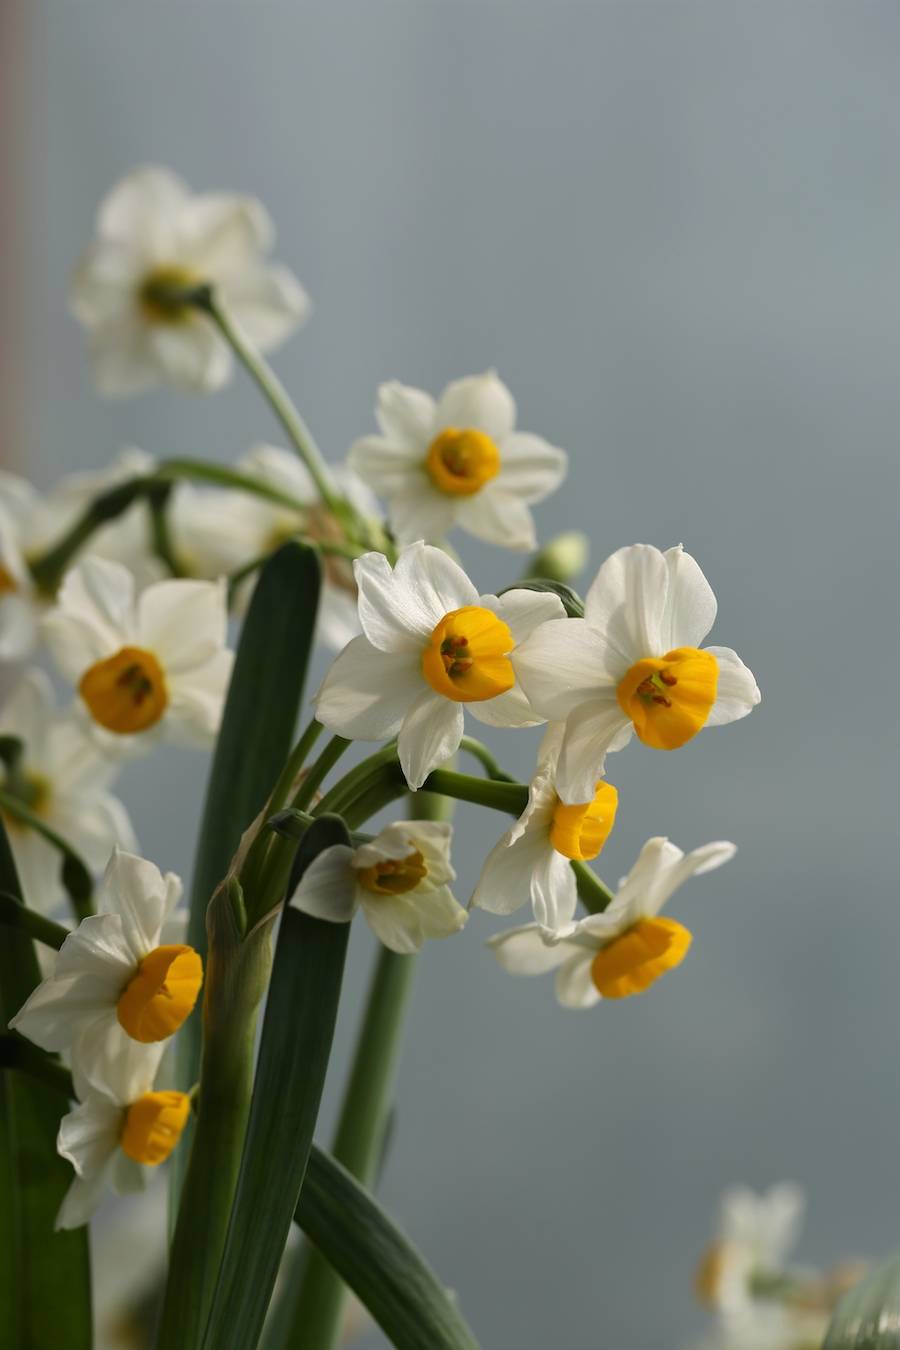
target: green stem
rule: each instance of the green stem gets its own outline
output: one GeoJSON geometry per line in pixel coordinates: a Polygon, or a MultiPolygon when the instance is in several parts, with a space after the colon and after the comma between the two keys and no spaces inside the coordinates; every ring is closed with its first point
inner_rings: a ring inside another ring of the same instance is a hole
{"type": "Polygon", "coordinates": [[[596,875],[585,863],[578,861],[572,861],[571,866],[576,878],[578,895],[587,910],[591,913],[600,913],[604,911],[614,898],[614,894],[596,875]]]}
{"type": "Polygon", "coordinates": [[[152,542],[154,552],[173,577],[184,576],[184,571],[178,559],[171,533],[168,511],[172,488],[172,483],[164,483],[148,493],[148,502],[150,514],[152,542]]]}
{"type": "Polygon", "coordinates": [[[0,1068],[11,1068],[21,1071],[30,1077],[51,1087],[70,1099],[74,1101],[75,1095],[70,1072],[56,1059],[15,1033],[0,1035],[0,1068]]]}
{"type": "Polygon", "coordinates": [[[475,738],[463,735],[460,745],[460,749],[470,754],[479,761],[485,770],[489,778],[499,781],[510,782],[516,781],[504,771],[488,748],[475,738]]]}
{"type": "Polygon", "coordinates": [[[0,790],[0,810],[38,833],[61,854],[62,880],[71,900],[77,918],[80,920],[94,913],[91,897],[93,889],[92,877],[84,862],[64,838],[53,829],[37,814],[24,805],[20,799],[4,790],[0,790]]]}
{"type": "Polygon", "coordinates": [[[20,929],[45,945],[58,950],[69,934],[67,929],[31,909],[27,908],[14,897],[0,892],[0,923],[6,926],[20,929]]]}
{"type": "MultiPolygon", "coordinates": [[[[324,727],[313,717],[288,756],[264,811],[267,817],[277,814],[285,804],[298,774],[302,768],[310,751],[324,727]]],[[[250,847],[241,871],[241,881],[246,890],[253,892],[257,891],[272,841],[270,833],[263,824],[250,847]]]]}
{"type": "Polygon", "coordinates": [[[329,771],[352,742],[345,737],[333,736],[303,779],[290,804],[296,809],[305,809],[313,799],[315,793],[329,771]]]}
{"type": "Polygon", "coordinates": [[[99,528],[120,516],[142,495],[147,491],[154,480],[147,477],[136,477],[107,491],[95,499],[58,542],[41,555],[29,562],[29,568],[36,586],[44,595],[54,595],[66,570],[77,553],[99,528]]]}
{"type": "Polygon", "coordinates": [[[513,782],[484,780],[452,771],[442,769],[433,771],[426,780],[424,786],[426,791],[484,806],[518,816],[524,811],[528,800],[528,789],[525,785],[513,782]]]}

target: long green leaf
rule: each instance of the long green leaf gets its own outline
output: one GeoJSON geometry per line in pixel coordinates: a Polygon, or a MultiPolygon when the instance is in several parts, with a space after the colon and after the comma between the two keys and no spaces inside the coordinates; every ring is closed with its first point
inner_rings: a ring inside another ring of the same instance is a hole
{"type": "MultiPolygon", "coordinates": [[[[303,1180],[330,1052],[340,992],[349,926],[321,921],[287,907],[281,923],[260,1046],[249,1125],[221,1269],[203,1345],[206,1350],[250,1350],[257,1345],[303,1180]]],[[[302,842],[290,888],[317,854],[330,845],[351,843],[344,822],[332,816],[315,821],[302,842]]]]}
{"type": "MultiPolygon", "coordinates": [[[[51,1087],[31,1080],[6,1068],[0,1068],[0,1350],[89,1350],[92,1343],[89,1257],[86,1229],[54,1233],[54,1219],[73,1176],[70,1165],[57,1155],[55,1144],[60,1118],[68,1108],[66,1099],[51,1087]]],[[[23,929],[9,927],[0,936],[0,1023],[5,1026],[39,981],[40,974],[31,938],[23,929]]],[[[0,889],[6,896],[19,897],[21,892],[6,833],[0,821],[0,889]]]]}
{"type": "Polygon", "coordinates": [[[301,1228],[352,1289],[397,1350],[478,1350],[478,1343],[461,1314],[455,1300],[411,1243],[369,1194],[335,1160],[313,1146],[295,1218],[301,1228]]]}
{"type": "Polygon", "coordinates": [[[864,1278],[839,1301],[824,1342],[824,1350],[898,1350],[900,1346],[900,1253],[864,1278]]]}

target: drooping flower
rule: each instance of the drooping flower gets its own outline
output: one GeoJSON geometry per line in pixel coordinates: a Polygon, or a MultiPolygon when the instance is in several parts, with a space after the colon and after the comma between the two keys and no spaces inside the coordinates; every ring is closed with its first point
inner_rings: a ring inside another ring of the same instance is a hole
{"type": "Polygon", "coordinates": [[[65,940],[56,957],[53,973],[36,988],[9,1024],[47,1051],[71,1050],[73,1066],[92,1087],[110,1091],[122,1098],[136,1074],[154,1059],[151,1076],[162,1053],[165,1040],[176,1032],[194,1007],[202,982],[202,961],[196,950],[173,938],[181,936],[179,919],[173,912],[181,893],[181,880],[171,872],[164,875],[150,861],[118,850],[109,862],[97,899],[97,914],[84,919],[65,940]]]}
{"type": "Polygon", "coordinates": [[[556,768],[562,731],[562,724],[551,724],[544,738],[525,811],[488,855],[470,904],[496,914],[512,914],[530,899],[537,924],[553,931],[573,921],[577,903],[576,880],[569,862],[591,860],[598,857],[614,824],[618,800],[616,788],[600,779],[591,800],[575,805],[562,803],[555,789],[556,768]]]}
{"type": "Polygon", "coordinates": [[[147,165],[124,177],[102,202],[98,212],[95,239],[81,259],[73,279],[71,302],[73,313],[87,327],[96,382],[101,392],[110,396],[135,393],[159,383],[169,383],[194,392],[209,392],[221,386],[230,376],[233,358],[224,340],[207,316],[175,298],[180,291],[211,283],[244,333],[263,350],[279,345],[306,316],[310,305],[301,285],[286,268],[266,261],[274,240],[273,226],[262,204],[253,198],[223,193],[193,194],[172,171],[147,165]]]}
{"type": "Polygon", "coordinates": [[[463,570],[439,549],[417,542],[402,551],[393,571],[383,553],[369,553],[354,562],[354,574],[359,590],[359,619],[364,634],[352,640],[336,658],[316,697],[317,716],[330,730],[354,739],[379,740],[397,737],[400,763],[410,788],[419,789],[430,771],[450,758],[460,744],[464,726],[463,706],[468,704],[475,718],[495,726],[531,726],[540,721],[517,684],[509,653],[540,623],[563,614],[562,602],[553,594],[516,589],[499,596],[480,596],[463,570]]]}
{"type": "Polygon", "coordinates": [[[468,915],[453,897],[449,885],[456,876],[450,862],[451,824],[415,820],[395,822],[387,826],[371,841],[355,849],[337,844],[320,853],[305,873],[290,902],[302,911],[317,918],[346,923],[360,907],[374,933],[387,948],[405,955],[419,950],[426,938],[442,938],[462,930],[468,915]]]}
{"type": "Polygon", "coordinates": [[[637,860],[605,912],[591,915],[557,931],[533,923],[501,933],[487,941],[500,964],[512,974],[535,975],[556,969],[556,995],[563,1007],[588,1008],[603,998],[623,998],[646,990],[661,976],[681,963],[691,944],[693,936],[681,923],[658,915],[672,894],[689,878],[720,866],[734,856],[736,846],[727,842],[713,842],[686,854],[663,837],[652,838],[644,845],[637,860]]]}
{"type": "MultiPolygon", "coordinates": [[[[104,868],[115,846],[134,851],[136,843],[130,820],[122,802],[108,791],[115,774],[115,764],[98,749],[78,718],[58,713],[49,679],[34,668],[24,673],[0,711],[0,735],[18,738],[23,743],[21,756],[0,768],[3,792],[14,798],[70,844],[92,871],[98,873],[104,868]]],[[[41,834],[10,811],[0,811],[28,906],[47,913],[54,910],[63,898],[60,851],[41,834]]]]}
{"type": "Polygon", "coordinates": [[[56,606],[43,620],[44,637],[60,669],[77,685],[80,700],[93,725],[119,738],[131,737],[129,745],[144,748],[160,737],[203,747],[211,745],[219,726],[233,655],[225,646],[227,619],[224,583],[171,579],[152,584],[136,597],[134,577],[123,565],[101,559],[87,558],[65,575],[56,606]]]}
{"type": "Polygon", "coordinates": [[[566,802],[586,801],[603,770],[606,753],[623,748],[633,733],[652,748],[671,750],[684,744],[705,726],[723,725],[747,715],[761,698],[753,676],[734,651],[724,647],[697,648],[713,625],[717,600],[696,561],[679,546],[663,552],[645,544],[622,548],[604,562],[586,596],[584,618],[555,621],[542,626],[518,646],[512,658],[516,674],[535,710],[549,720],[566,720],[558,771],[558,791],[566,802]]]}
{"type": "Polygon", "coordinates": [[[448,385],[437,402],[425,392],[392,381],[379,387],[376,414],[382,434],[361,439],[350,448],[349,464],[370,487],[387,500],[391,527],[401,546],[423,537],[440,543],[455,524],[488,542],[519,550],[535,548],[536,536],[530,507],[557,489],[566,472],[567,455],[536,435],[515,431],[516,405],[509,391],[493,370],[482,375],[464,378],[448,385]]]}
{"type": "Polygon", "coordinates": [[[88,1222],[99,1205],[108,1186],[120,1195],[143,1190],[148,1184],[152,1170],[169,1157],[177,1145],[190,1114],[190,1094],[173,1090],[153,1090],[159,1056],[142,1056],[116,1086],[104,1082],[99,1089],[84,1080],[77,1070],[74,1075],[79,1104],[61,1119],[56,1151],[73,1165],[76,1173],[57,1215],[56,1230],[76,1228],[88,1222]]]}

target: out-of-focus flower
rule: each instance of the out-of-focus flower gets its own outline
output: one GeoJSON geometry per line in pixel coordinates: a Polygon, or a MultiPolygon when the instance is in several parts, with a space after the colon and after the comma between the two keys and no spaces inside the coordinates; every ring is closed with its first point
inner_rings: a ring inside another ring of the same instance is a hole
{"type": "Polygon", "coordinates": [[[569,1008],[587,1008],[604,998],[618,999],[645,991],[665,973],[680,964],[692,943],[692,935],[681,923],[658,915],[669,898],[690,877],[714,869],[733,857],[736,846],[727,842],[713,842],[686,854],[665,838],[658,837],[648,840],[605,913],[592,914],[558,932],[534,923],[496,935],[487,942],[502,967],[513,974],[536,975],[556,969],[556,991],[559,1002],[569,1008]]]}
{"type": "Polygon", "coordinates": [[[11,662],[27,658],[37,643],[39,615],[47,602],[35,587],[29,568],[29,557],[38,551],[42,504],[39,494],[27,480],[5,472],[0,472],[0,661],[11,662]]]}
{"type": "MultiPolygon", "coordinates": [[[[58,713],[49,680],[41,671],[33,669],[24,674],[0,710],[0,735],[14,737],[22,742],[22,755],[1,768],[3,792],[14,798],[70,844],[94,873],[102,871],[116,845],[130,851],[136,848],[134,833],[124,805],[107,790],[115,776],[115,765],[86,732],[79,719],[58,713]]],[[[27,904],[46,913],[55,909],[63,898],[60,851],[41,834],[10,812],[1,812],[27,904]]]]}
{"type": "Polygon", "coordinates": [[[211,283],[246,336],[264,351],[277,345],[308,315],[309,299],[291,272],[266,260],[275,236],[263,204],[253,198],[223,193],[195,194],[169,169],[145,166],[123,178],[102,202],[97,215],[96,237],[78,264],[71,290],[72,311],[87,329],[97,387],[108,396],[134,393],[163,382],[196,392],[209,392],[221,386],[231,374],[232,352],[210,320],[191,305],[178,302],[176,293],[211,283]]]}
{"type": "Polygon", "coordinates": [[[545,736],[525,811],[489,854],[472,898],[472,905],[496,914],[512,914],[530,898],[536,922],[542,927],[555,930],[573,921],[577,903],[576,880],[569,863],[573,860],[589,861],[599,855],[614,824],[618,799],[616,788],[601,779],[590,802],[567,806],[558,797],[555,787],[556,764],[562,730],[561,724],[551,724],[545,736]]]}
{"type": "Polygon", "coordinates": [[[401,546],[423,537],[439,543],[455,524],[483,540],[517,550],[534,549],[536,537],[530,505],[542,500],[558,487],[566,472],[567,455],[536,435],[515,431],[516,405],[508,389],[493,371],[451,382],[437,402],[425,392],[392,381],[379,387],[376,414],[382,434],[363,438],[352,446],[348,457],[352,468],[388,503],[390,525],[401,546]]]}
{"type": "Polygon", "coordinates": [[[316,697],[317,716],[330,730],[353,739],[380,740],[399,735],[398,749],[401,766],[411,789],[419,789],[430,771],[452,757],[463,735],[463,704],[469,704],[475,718],[495,726],[530,726],[542,720],[531,708],[516,680],[509,653],[538,625],[565,612],[556,595],[516,589],[499,597],[479,595],[464,571],[443,552],[420,541],[403,550],[393,571],[383,553],[368,553],[353,564],[359,592],[359,617],[363,635],[353,639],[335,660],[316,697]]]}
{"type": "Polygon", "coordinates": [[[697,1346],[695,1350],[820,1350],[827,1330],[829,1318],[828,1313],[820,1309],[805,1309],[779,1303],[759,1301],[739,1311],[722,1314],[714,1331],[697,1346]]]}
{"type": "Polygon", "coordinates": [[[745,1187],[734,1187],[725,1192],[721,1201],[716,1238],[702,1258],[695,1281],[698,1296],[703,1301],[719,1308],[739,1309],[752,1299],[754,1278],[771,1279],[782,1275],[786,1259],[796,1243],[803,1217],[805,1199],[801,1188],[790,1183],[782,1183],[759,1195],[745,1187]]]}
{"type": "Polygon", "coordinates": [[[43,620],[44,637],[59,667],[77,686],[80,699],[93,724],[120,738],[130,737],[129,746],[148,747],[157,737],[205,747],[213,742],[219,723],[234,655],[225,647],[227,622],[225,583],[172,579],[151,584],[137,597],[133,575],[122,565],[97,558],[86,558],[65,576],[55,608],[43,620]]]}
{"type": "Polygon", "coordinates": [[[534,709],[549,720],[566,720],[558,772],[558,791],[566,802],[586,801],[603,771],[606,753],[623,748],[634,731],[645,744],[668,751],[686,743],[705,725],[723,725],[747,715],[761,698],[753,675],[731,648],[697,648],[712,626],[716,613],[716,599],[696,561],[679,546],[663,552],[653,546],[635,545],[618,550],[601,567],[585,599],[585,618],[548,622],[518,646],[512,658],[516,673],[534,709]]]}
{"type": "Polygon", "coordinates": [[[162,874],[149,860],[118,851],[109,862],[98,897],[98,913],[83,920],[65,940],[57,956],[52,975],[36,988],[9,1024],[47,1051],[72,1050],[73,1069],[94,1088],[126,1097],[137,1074],[154,1074],[168,1037],[174,1034],[194,1007],[202,982],[202,961],[197,952],[182,943],[164,940],[182,889],[180,879],[172,873],[162,874]]]}
{"type": "Polygon", "coordinates": [[[573,530],[563,532],[555,536],[542,545],[540,551],[533,560],[530,566],[530,572],[536,578],[544,578],[565,584],[571,581],[586,567],[590,554],[590,542],[588,536],[582,531],[573,530]]]}
{"type": "Polygon", "coordinates": [[[354,850],[343,844],[324,849],[307,869],[290,903],[316,918],[346,923],[360,907],[374,933],[387,948],[405,955],[419,950],[426,938],[443,938],[461,930],[467,920],[466,910],[455,901],[448,884],[456,877],[450,862],[451,824],[442,822],[404,821],[389,824],[371,841],[354,850]]]}

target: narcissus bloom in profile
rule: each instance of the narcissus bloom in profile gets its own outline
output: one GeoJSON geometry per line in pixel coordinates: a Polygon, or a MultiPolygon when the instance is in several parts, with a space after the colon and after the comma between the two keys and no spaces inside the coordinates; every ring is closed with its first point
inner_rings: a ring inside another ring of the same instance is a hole
{"type": "Polygon", "coordinates": [[[738,1311],[754,1298],[753,1279],[758,1278],[776,1280],[783,1276],[786,1261],[798,1238],[805,1207],[805,1197],[800,1187],[791,1183],[781,1183],[760,1194],[742,1186],[730,1188],[722,1196],[716,1237],[702,1258],[695,1280],[696,1291],[701,1301],[727,1311],[738,1311]]]}
{"type": "Polygon", "coordinates": [[[430,772],[451,757],[460,744],[464,726],[463,705],[469,705],[474,716],[491,726],[532,726],[544,720],[534,712],[517,683],[509,654],[538,624],[565,613],[560,599],[552,594],[516,589],[499,596],[480,596],[463,570],[439,549],[417,542],[403,550],[393,570],[383,554],[371,552],[356,560],[353,570],[359,591],[358,610],[363,635],[353,639],[336,658],[316,697],[317,717],[329,730],[352,739],[379,740],[397,737],[400,763],[410,788],[418,789],[430,772]]]}
{"type": "MultiPolygon", "coordinates": [[[[49,679],[34,668],[23,675],[0,710],[0,735],[14,737],[22,742],[22,754],[0,766],[2,789],[68,842],[96,874],[104,868],[115,846],[134,851],[137,842],[125,806],[108,791],[117,767],[108,755],[103,754],[78,718],[58,713],[49,679]]],[[[55,909],[63,899],[60,852],[42,834],[9,811],[1,812],[27,905],[46,913],[55,909]]]]}
{"type": "Polygon", "coordinates": [[[451,824],[442,822],[402,821],[389,824],[371,841],[354,850],[345,845],[335,845],[322,851],[308,868],[290,902],[308,915],[333,922],[348,922],[360,907],[377,938],[388,948],[403,955],[419,951],[425,939],[442,938],[462,930],[468,914],[454,898],[448,885],[456,876],[450,862],[451,824]]]}
{"type": "Polygon", "coordinates": [[[60,670],[76,684],[80,700],[93,725],[119,738],[131,737],[130,746],[149,746],[158,737],[202,747],[211,746],[218,728],[234,655],[226,647],[227,610],[224,581],[167,580],[151,584],[136,597],[134,577],[123,565],[97,558],[87,558],[65,575],[56,606],[43,620],[43,634],[60,670]]]}
{"type": "Polygon", "coordinates": [[[128,1092],[134,1074],[152,1062],[151,1077],[161,1056],[165,1040],[176,1032],[193,1009],[202,984],[202,961],[194,949],[172,938],[180,936],[178,919],[172,914],[182,891],[180,878],[170,872],[164,875],[149,860],[118,851],[109,862],[98,897],[98,913],[83,920],[65,940],[56,957],[52,975],[37,987],[9,1024],[42,1048],[53,1051],[71,1049],[74,1069],[92,1086],[121,1095],[128,1092]]]}
{"type": "Polygon", "coordinates": [[[558,791],[565,802],[586,801],[603,771],[606,753],[623,748],[633,733],[652,748],[669,750],[682,746],[706,726],[722,725],[746,716],[761,699],[753,675],[733,650],[721,647],[698,648],[716,619],[716,598],[696,561],[679,546],[663,552],[653,546],[635,545],[618,550],[601,567],[586,596],[584,618],[555,621],[544,625],[518,646],[512,658],[516,674],[535,710],[549,720],[565,720],[558,772],[558,791]]]}
{"type": "Polygon", "coordinates": [[[482,375],[464,378],[448,385],[437,402],[425,392],[392,381],[379,387],[376,414],[382,434],[357,440],[349,452],[350,465],[373,490],[387,500],[391,527],[400,545],[423,537],[440,543],[455,524],[482,540],[518,550],[534,549],[537,539],[530,506],[544,499],[558,487],[566,473],[567,454],[536,435],[516,431],[516,405],[509,391],[493,370],[482,375]]]}
{"type": "Polygon", "coordinates": [[[175,293],[210,283],[249,339],[264,351],[279,344],[304,320],[310,307],[307,296],[290,270],[266,261],[274,240],[273,226],[261,202],[249,197],[222,193],[195,194],[169,169],[147,166],[133,171],[114,187],[98,209],[95,239],[78,264],[71,290],[71,309],[88,330],[96,384],[104,395],[123,395],[138,392],[159,383],[170,383],[193,392],[209,392],[223,385],[232,371],[232,353],[211,321],[196,309],[173,298],[175,293]]]}
{"type": "Polygon", "coordinates": [[[556,969],[556,995],[563,1007],[588,1008],[603,998],[618,999],[645,991],[668,971],[680,964],[692,943],[692,935],[681,923],[658,915],[672,894],[689,878],[720,866],[734,856],[736,846],[727,842],[712,842],[687,854],[663,837],[654,837],[644,845],[635,864],[604,913],[590,915],[557,932],[534,923],[496,935],[487,942],[500,964],[512,974],[535,975],[556,969]]]}
{"type": "Polygon", "coordinates": [[[555,788],[556,765],[563,726],[552,723],[545,736],[525,811],[488,855],[471,901],[472,905],[496,914],[512,914],[530,899],[537,924],[553,931],[573,921],[577,903],[576,879],[569,862],[574,860],[588,861],[598,857],[614,825],[618,801],[616,787],[600,779],[591,800],[578,804],[563,804],[555,788]]]}
{"type": "Polygon", "coordinates": [[[87,1223],[101,1202],[108,1185],[119,1195],[143,1190],[148,1185],[150,1170],[169,1158],[177,1145],[190,1114],[190,1097],[186,1092],[153,1090],[157,1064],[145,1056],[120,1086],[105,1085],[99,1090],[84,1082],[77,1070],[74,1075],[79,1104],[61,1119],[56,1151],[73,1165],[76,1175],[60,1207],[55,1226],[57,1230],[75,1228],[87,1223]]]}

